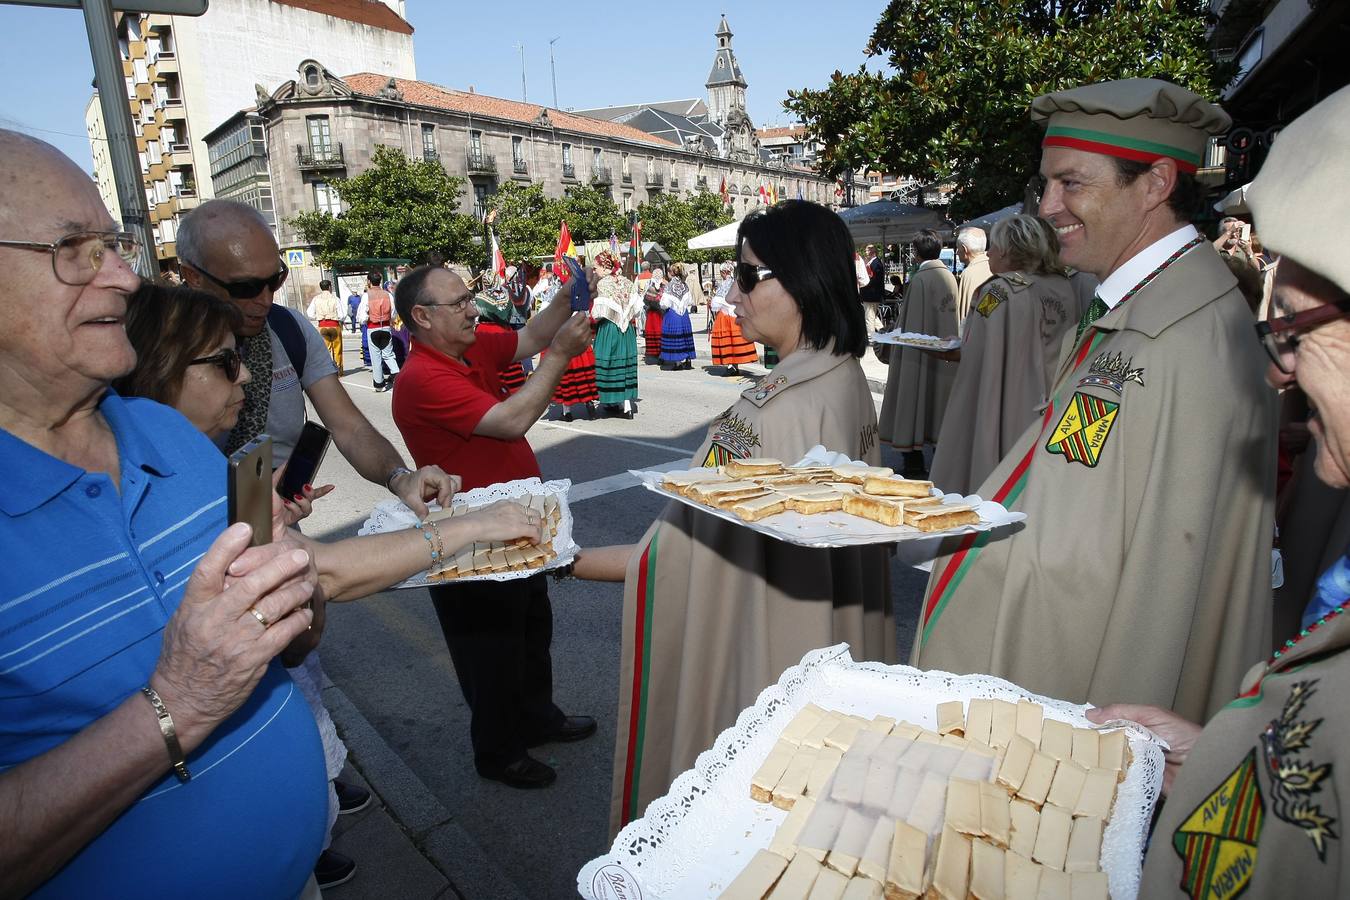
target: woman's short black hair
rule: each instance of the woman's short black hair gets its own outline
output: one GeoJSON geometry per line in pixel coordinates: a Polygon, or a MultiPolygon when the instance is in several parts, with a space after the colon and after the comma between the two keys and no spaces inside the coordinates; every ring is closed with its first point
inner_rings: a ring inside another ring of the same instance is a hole
{"type": "Polygon", "coordinates": [[[851,236],[840,216],[823,206],[803,200],[786,200],[745,218],[738,229],[737,260],[742,261],[742,246],[748,241],[763,265],[771,269],[786,292],[795,300],[802,317],[803,343],[819,351],[833,343],[835,353],[861,357],[869,345],[854,265],[854,249],[851,236]]]}
{"type": "Polygon", "coordinates": [[[916,254],[920,260],[927,261],[939,258],[942,250],[942,240],[936,231],[926,229],[920,232],[913,241],[913,246],[916,254]]]}

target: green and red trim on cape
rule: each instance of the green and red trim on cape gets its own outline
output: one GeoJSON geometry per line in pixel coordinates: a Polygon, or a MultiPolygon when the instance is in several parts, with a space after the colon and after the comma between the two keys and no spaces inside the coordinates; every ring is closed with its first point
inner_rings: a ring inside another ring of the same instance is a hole
{"type": "Polygon", "coordinates": [[[1149,163],[1161,158],[1170,158],[1176,162],[1179,170],[1191,174],[1196,172],[1201,161],[1199,154],[1173,145],[1094,130],[1061,126],[1051,126],[1047,130],[1042,146],[1057,146],[1149,163]]]}
{"type": "Polygon", "coordinates": [[[650,667],[652,623],[654,614],[658,529],[642,552],[638,563],[634,631],[633,670],[628,741],[624,773],[623,798],[620,819],[620,827],[635,819],[639,813],[638,807],[639,785],[646,718],[650,667]]]}
{"type": "Polygon", "coordinates": [[[1266,665],[1266,670],[1247,691],[1239,694],[1227,707],[1244,707],[1253,705],[1261,699],[1266,678],[1281,671],[1296,671],[1302,667],[1301,665],[1288,670],[1278,670],[1274,668],[1282,657],[1318,629],[1344,613],[1348,604],[1344,603],[1330,611],[1325,615],[1301,630],[1298,637],[1287,640],[1281,650],[1275,651],[1266,665]]]}
{"type": "MultiPolygon", "coordinates": [[[[951,597],[990,538],[991,532],[986,531],[966,536],[947,562],[923,608],[921,626],[920,649],[926,644],[937,621],[951,597]]],[[[1031,462],[1040,445],[1040,440],[1057,410],[1064,406],[1057,397],[1048,406],[1037,439],[1031,444],[1023,458],[994,495],[993,500],[1011,509],[1025,488],[1031,462]]],[[[1204,242],[1204,237],[1198,235],[1177,250],[1121,297],[1115,308],[1129,301],[1161,273],[1193,248],[1204,242]]],[[[1088,340],[1080,345],[1065,373],[1076,370],[1106,336],[1091,325],[1087,333],[1088,340]]]]}

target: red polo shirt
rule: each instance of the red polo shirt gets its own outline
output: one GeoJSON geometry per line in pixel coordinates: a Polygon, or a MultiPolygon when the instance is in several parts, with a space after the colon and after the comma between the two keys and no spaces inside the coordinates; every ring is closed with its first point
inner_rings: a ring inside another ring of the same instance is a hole
{"type": "Polygon", "coordinates": [[[517,333],[494,334],[479,330],[474,344],[465,352],[463,363],[416,341],[395,384],[392,406],[393,417],[418,467],[435,464],[448,473],[460,475],[464,490],[517,479],[542,476],[537,461],[525,437],[505,440],[473,434],[476,427],[490,409],[509,396],[500,383],[500,370],[511,363],[517,349],[517,333]]]}

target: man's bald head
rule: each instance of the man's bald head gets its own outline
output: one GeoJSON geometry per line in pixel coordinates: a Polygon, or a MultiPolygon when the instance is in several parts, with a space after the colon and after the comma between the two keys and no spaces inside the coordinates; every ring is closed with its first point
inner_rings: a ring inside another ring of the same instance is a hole
{"type": "MultiPolygon", "coordinates": [[[[10,230],[10,225],[27,224],[31,226],[35,210],[63,209],[68,205],[54,201],[70,198],[73,192],[97,197],[97,190],[90,176],[52,145],[33,137],[10,130],[0,129],[0,226],[10,230]]],[[[81,230],[107,230],[115,226],[100,200],[96,210],[103,213],[102,218],[95,221],[64,221],[57,222],[59,233],[81,230]]]]}
{"type": "Polygon", "coordinates": [[[214,256],[221,251],[239,253],[246,244],[263,239],[272,245],[272,257],[278,253],[270,226],[256,208],[240,202],[215,198],[204,203],[183,218],[176,235],[176,247],[179,258],[187,263],[200,265],[210,271],[214,256]]]}

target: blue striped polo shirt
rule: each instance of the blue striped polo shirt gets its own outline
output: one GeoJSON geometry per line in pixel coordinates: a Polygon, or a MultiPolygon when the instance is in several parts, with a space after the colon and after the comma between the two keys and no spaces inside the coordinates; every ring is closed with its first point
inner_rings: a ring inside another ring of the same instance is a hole
{"type": "MultiPolygon", "coordinates": [[[[146,685],[160,654],[164,626],[179,604],[196,563],[227,524],[226,461],[212,443],[175,410],[144,399],[124,399],[109,389],[99,408],[116,437],[121,467],[119,494],[108,475],[71,466],[0,429],[0,541],[5,561],[0,586],[0,772],[59,745],[146,685]]],[[[274,660],[247,702],[187,758],[192,780],[181,785],[170,771],[33,895],[37,897],[132,897],[159,896],[295,898],[312,872],[326,829],[327,793],[324,757],[311,711],[279,662],[274,660]]]]}

